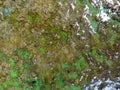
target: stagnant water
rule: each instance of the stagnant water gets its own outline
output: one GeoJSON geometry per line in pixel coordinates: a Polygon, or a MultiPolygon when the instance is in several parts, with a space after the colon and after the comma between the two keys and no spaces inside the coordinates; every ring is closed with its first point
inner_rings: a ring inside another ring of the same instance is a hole
{"type": "Polygon", "coordinates": [[[0,3],[0,90],[120,90],[120,36],[120,0],[1,0],[0,3]]]}

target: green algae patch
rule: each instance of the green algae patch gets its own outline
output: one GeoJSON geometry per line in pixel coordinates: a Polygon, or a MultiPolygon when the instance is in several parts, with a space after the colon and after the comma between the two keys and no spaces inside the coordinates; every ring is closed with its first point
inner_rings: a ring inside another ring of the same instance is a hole
{"type": "Polygon", "coordinates": [[[16,50],[17,55],[22,59],[25,60],[30,60],[28,59],[32,58],[32,52],[28,50],[20,48],[16,50]]]}
{"type": "Polygon", "coordinates": [[[36,23],[36,24],[40,23],[41,19],[40,20],[40,16],[36,16],[34,17],[30,15],[28,15],[27,22],[30,23],[36,23]]]}
{"type": "MultiPolygon", "coordinates": [[[[9,81],[5,81],[2,85],[2,87],[0,87],[1,90],[8,90],[11,86],[15,88],[18,87],[19,88],[19,84],[20,86],[21,84],[19,81],[15,80],[7,80],[9,81]],[[1,89],[2,88],[4,89],[1,89]]],[[[17,90],[21,90],[21,89],[14,89],[17,90]]]]}
{"type": "Polygon", "coordinates": [[[79,86],[75,86],[73,85],[69,86],[67,85],[61,90],[82,90],[79,86]]]}
{"type": "Polygon", "coordinates": [[[32,23],[33,21],[33,17],[29,15],[28,18],[27,22],[28,20],[28,23],[32,23]]]}
{"type": "Polygon", "coordinates": [[[42,36],[39,41],[40,43],[40,44],[44,45],[46,42],[47,41],[45,37],[43,36],[42,36]]]}
{"type": "Polygon", "coordinates": [[[12,78],[16,78],[18,76],[16,71],[14,70],[10,70],[10,77],[12,78]]]}
{"type": "Polygon", "coordinates": [[[96,48],[92,48],[89,53],[90,56],[94,58],[96,58],[94,59],[98,62],[101,62],[102,63],[104,59],[104,57],[100,56],[97,51],[96,48]]]}
{"type": "Polygon", "coordinates": [[[14,67],[15,66],[15,62],[13,58],[10,58],[9,61],[10,67],[14,67]]]}
{"type": "Polygon", "coordinates": [[[94,42],[92,42],[96,45],[93,47],[97,48],[101,47],[102,44],[104,44],[104,42],[101,42],[100,39],[100,34],[97,33],[93,35],[93,38],[94,42]]]}
{"type": "Polygon", "coordinates": [[[30,24],[39,24],[41,22],[41,18],[38,14],[33,12],[29,12],[27,19],[27,22],[30,24]]]}
{"type": "Polygon", "coordinates": [[[35,20],[34,22],[38,24],[38,22],[39,24],[41,20],[39,16],[37,16],[36,15],[35,20]]]}
{"type": "Polygon", "coordinates": [[[86,4],[88,5],[90,13],[93,13],[91,14],[95,15],[99,13],[99,10],[98,9],[93,7],[91,3],[87,0],[86,4]]]}
{"type": "Polygon", "coordinates": [[[112,34],[109,40],[110,44],[113,45],[117,39],[117,34],[112,34]]]}
{"type": "Polygon", "coordinates": [[[112,67],[113,65],[113,61],[109,60],[107,60],[105,61],[106,65],[110,68],[114,68],[112,67]]]}
{"type": "Polygon", "coordinates": [[[76,0],[76,6],[80,7],[84,7],[86,3],[86,1],[84,0],[76,0]]]}
{"type": "Polygon", "coordinates": [[[43,55],[44,55],[46,51],[45,52],[45,48],[41,47],[39,49],[40,54],[43,55]]]}
{"type": "Polygon", "coordinates": [[[88,67],[88,64],[83,56],[81,55],[77,61],[76,59],[76,63],[75,61],[74,65],[76,69],[76,70],[80,70],[80,71],[88,67]]]}
{"type": "Polygon", "coordinates": [[[68,79],[75,80],[76,79],[78,75],[77,74],[76,72],[72,72],[70,73],[69,73],[68,77],[70,78],[68,79]]]}
{"type": "Polygon", "coordinates": [[[99,23],[97,20],[96,21],[94,16],[90,16],[88,17],[94,30],[97,31],[99,23]]]}
{"type": "Polygon", "coordinates": [[[60,73],[57,73],[56,76],[55,86],[58,90],[59,89],[64,86],[64,83],[62,77],[60,73]]]}
{"type": "Polygon", "coordinates": [[[118,30],[120,31],[120,22],[116,20],[112,19],[111,18],[109,22],[113,25],[118,25],[118,29],[119,28],[118,30]]]}
{"type": "Polygon", "coordinates": [[[68,38],[68,33],[61,31],[60,33],[59,31],[60,38],[61,40],[65,40],[65,42],[68,38]]]}
{"type": "Polygon", "coordinates": [[[62,65],[62,69],[69,69],[70,68],[70,64],[63,63],[62,65]]]}
{"type": "Polygon", "coordinates": [[[47,85],[43,79],[38,79],[40,80],[37,80],[34,86],[34,90],[51,90],[49,85],[47,85]]]}
{"type": "Polygon", "coordinates": [[[64,4],[66,0],[61,0],[62,4],[64,4]]]}
{"type": "Polygon", "coordinates": [[[1,51],[0,52],[0,61],[2,61],[6,60],[6,56],[7,57],[5,53],[1,51]]]}
{"type": "Polygon", "coordinates": [[[95,31],[97,31],[98,26],[99,22],[95,19],[96,16],[99,12],[99,10],[93,7],[90,2],[87,1],[86,4],[87,4],[89,8],[89,12],[93,15],[91,16],[89,15],[88,17],[91,23],[91,24],[95,31]]]}
{"type": "MultiPolygon", "coordinates": [[[[41,3],[41,7],[28,13],[28,15],[24,15],[24,12],[21,12],[21,17],[19,13],[15,12],[7,18],[8,23],[12,24],[10,28],[14,26],[16,30],[9,30],[9,25],[6,24],[8,31],[15,31],[15,34],[18,33],[13,40],[16,45],[16,41],[20,41],[19,38],[24,39],[27,44],[27,48],[19,48],[25,46],[14,45],[10,45],[10,50],[14,50],[14,46],[16,46],[15,49],[18,48],[15,53],[11,51],[12,55],[10,57],[7,61],[6,56],[3,52],[0,52],[0,62],[4,61],[8,62],[3,63],[2,68],[10,66],[8,72],[5,76],[1,76],[4,80],[8,76],[9,81],[4,81],[3,85],[1,78],[0,89],[3,90],[11,89],[20,90],[53,90],[51,89],[60,90],[84,90],[83,87],[86,86],[94,75],[99,78],[106,75],[102,74],[106,68],[111,70],[112,73],[114,71],[110,69],[116,69],[119,65],[110,59],[110,54],[113,59],[114,54],[119,50],[119,43],[114,43],[117,41],[119,42],[118,38],[119,34],[113,33],[111,29],[111,25],[106,26],[106,24],[100,27],[97,21],[95,16],[99,11],[93,7],[90,3],[85,0],[76,0],[76,7],[73,12],[71,6],[69,6],[72,1],[66,0],[61,0],[63,7],[58,8],[54,9],[55,12],[50,12],[47,10],[50,6],[45,5],[46,2],[49,3],[49,0],[45,2],[41,2],[41,0],[34,0],[41,3]],[[89,38],[89,31],[82,32],[84,26],[87,30],[88,27],[85,27],[82,20],[82,15],[85,5],[88,5],[89,9],[91,15],[87,16],[89,19],[93,28],[96,30],[96,34],[90,35],[93,36],[89,38]],[[70,12],[70,22],[68,17],[67,23],[71,23],[77,20],[80,25],[80,31],[75,31],[71,26],[64,22],[65,21],[64,17],[67,13],[63,13],[69,8],[70,12]],[[38,74],[36,76],[32,75],[33,71],[38,74]],[[76,36],[76,32],[80,32],[80,36],[76,36]],[[81,40],[82,36],[87,39],[81,40]],[[32,52],[32,51],[36,51],[34,56],[32,52]],[[41,12],[41,17],[37,14],[41,12]],[[106,34],[99,34],[99,32],[104,33],[106,34]],[[98,70],[99,65],[102,67],[98,70]],[[80,17],[76,17],[77,13],[80,17]],[[24,34],[24,30],[28,30],[27,31],[24,34]],[[111,48],[113,49],[109,49],[109,43],[111,48]],[[29,76],[30,80],[26,80],[29,76]],[[45,12],[40,10],[45,9],[45,12]],[[100,37],[105,37],[104,40],[100,37]],[[62,29],[66,26],[65,30],[62,29]],[[107,50],[109,55],[106,54],[107,50]],[[64,19],[62,24],[62,18],[64,19]],[[57,22],[60,22],[59,26],[57,22]],[[103,30],[102,28],[108,28],[103,30]],[[115,51],[114,48],[118,48],[115,51]],[[97,32],[97,27],[99,29],[97,32]],[[100,73],[102,75],[97,75],[100,73]],[[94,65],[93,67],[91,63],[94,65]],[[107,49],[108,46],[108,50],[107,49]]],[[[57,0],[53,0],[57,4],[57,0]]],[[[120,73],[116,74],[120,76],[120,73]]],[[[4,42],[4,38],[0,37],[2,38],[4,42]]],[[[51,11],[53,8],[51,7],[51,11]]],[[[113,75],[111,72],[111,76],[113,75]]],[[[13,35],[14,37],[14,34],[10,34],[13,35]]],[[[91,0],[86,0],[89,1],[91,0]]],[[[24,8],[19,8],[22,9],[24,8]]],[[[2,46],[5,44],[1,45],[2,46]]]]}

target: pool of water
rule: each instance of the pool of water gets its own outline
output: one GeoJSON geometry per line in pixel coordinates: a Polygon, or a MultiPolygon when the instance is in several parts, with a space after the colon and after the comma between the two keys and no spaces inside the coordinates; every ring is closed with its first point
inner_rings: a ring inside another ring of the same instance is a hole
{"type": "Polygon", "coordinates": [[[120,41],[120,23],[119,12],[120,2],[117,0],[56,0],[1,0],[0,3],[0,89],[3,90],[120,90],[120,41]]]}

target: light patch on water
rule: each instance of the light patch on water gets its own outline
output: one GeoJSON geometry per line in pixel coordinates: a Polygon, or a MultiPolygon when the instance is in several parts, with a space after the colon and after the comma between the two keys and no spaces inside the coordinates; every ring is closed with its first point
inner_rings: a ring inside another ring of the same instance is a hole
{"type": "Polygon", "coordinates": [[[63,6],[61,1],[60,1],[56,4],[58,4],[58,6],[62,7],[63,6]]]}
{"type": "Polygon", "coordinates": [[[92,80],[90,85],[89,85],[84,89],[87,90],[100,90],[99,88],[101,84],[102,86],[102,84],[107,85],[101,89],[102,90],[120,90],[120,89],[117,89],[117,87],[120,87],[120,77],[118,77],[117,76],[116,81],[112,81],[109,77],[106,81],[105,78],[100,79],[97,81],[95,81],[96,77],[96,75],[92,80]]]}
{"type": "Polygon", "coordinates": [[[109,4],[113,5],[114,4],[113,0],[102,0],[109,4]]]}
{"type": "Polygon", "coordinates": [[[112,87],[106,86],[108,87],[106,87],[103,89],[101,90],[116,90],[112,87]]]}
{"type": "Polygon", "coordinates": [[[70,4],[73,10],[75,9],[76,1],[77,0],[72,0],[71,4],[70,4]]]}
{"type": "Polygon", "coordinates": [[[89,32],[94,33],[96,33],[93,27],[92,26],[91,22],[90,21],[87,16],[87,15],[91,13],[89,13],[89,9],[88,5],[85,5],[83,16],[84,19],[86,24],[87,24],[92,31],[89,32]]]}
{"type": "Polygon", "coordinates": [[[71,2],[71,6],[73,10],[75,9],[75,5],[72,3],[71,2]]]}
{"type": "Polygon", "coordinates": [[[119,11],[120,3],[120,1],[116,0],[92,0],[91,4],[96,8],[99,8],[100,12],[96,15],[99,20],[103,22],[105,22],[111,19],[110,16],[114,14],[116,15],[118,13],[115,13],[119,11]],[[110,7],[104,9],[103,7],[104,5],[102,3],[106,4],[105,5],[106,7],[106,5],[110,7]],[[116,10],[112,12],[111,10],[113,9],[116,10]],[[106,13],[107,10],[108,13],[106,13]]]}
{"type": "Polygon", "coordinates": [[[108,21],[110,18],[108,15],[109,14],[104,13],[106,12],[101,11],[101,13],[97,14],[97,17],[100,17],[102,22],[108,21]]]}
{"type": "Polygon", "coordinates": [[[78,22],[75,22],[75,26],[77,27],[77,30],[80,30],[80,26],[78,22]]]}
{"type": "Polygon", "coordinates": [[[102,22],[108,21],[110,18],[110,16],[106,13],[105,13],[103,8],[102,1],[100,1],[100,11],[97,15],[98,19],[100,16],[100,18],[102,22]]]}
{"type": "Polygon", "coordinates": [[[100,0],[92,0],[92,3],[91,3],[94,7],[98,6],[98,4],[100,0]]]}
{"type": "Polygon", "coordinates": [[[67,20],[69,18],[70,14],[69,15],[70,11],[68,8],[65,19],[67,20]]]}
{"type": "Polygon", "coordinates": [[[120,53],[119,52],[115,52],[114,57],[116,59],[118,59],[120,55],[120,53]]]}

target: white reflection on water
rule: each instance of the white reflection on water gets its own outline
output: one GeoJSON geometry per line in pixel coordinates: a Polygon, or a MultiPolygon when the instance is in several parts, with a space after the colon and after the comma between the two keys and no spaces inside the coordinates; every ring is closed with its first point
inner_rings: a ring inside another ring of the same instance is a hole
{"type": "Polygon", "coordinates": [[[88,5],[85,5],[83,16],[83,17],[85,21],[86,25],[90,26],[89,27],[92,31],[93,32],[89,31],[92,33],[96,33],[94,30],[94,29],[91,24],[90,20],[88,19],[87,15],[91,13],[89,13],[89,9],[88,5]]]}
{"type": "Polygon", "coordinates": [[[106,81],[105,78],[100,79],[96,81],[94,79],[96,78],[93,78],[93,79],[90,85],[89,85],[84,89],[87,90],[120,90],[120,77],[118,77],[117,76],[116,81],[112,81],[109,77],[106,81]],[[104,87],[102,88],[99,87],[103,84],[104,84],[104,87]],[[95,82],[94,83],[94,81],[95,81],[95,82]]]}

